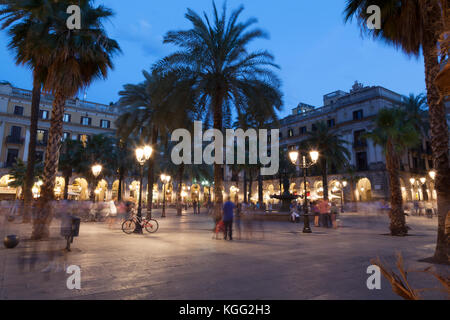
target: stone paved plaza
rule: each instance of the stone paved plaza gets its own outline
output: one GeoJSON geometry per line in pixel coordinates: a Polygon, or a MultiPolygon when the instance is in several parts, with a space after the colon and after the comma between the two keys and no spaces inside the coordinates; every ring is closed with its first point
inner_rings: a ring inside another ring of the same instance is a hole
{"type": "MultiPolygon", "coordinates": [[[[410,237],[396,238],[384,235],[388,232],[388,220],[386,216],[372,215],[344,214],[341,218],[343,225],[339,230],[314,228],[312,234],[301,233],[302,225],[280,222],[252,222],[253,235],[243,232],[241,240],[228,241],[212,239],[212,219],[205,215],[176,217],[174,212],[170,211],[166,219],[159,219],[160,229],[156,234],[126,235],[117,227],[111,230],[106,225],[98,223],[82,223],[80,237],[75,239],[72,253],[63,253],[64,242],[58,239],[58,223],[51,229],[55,236],[51,241],[33,242],[25,240],[16,248],[11,250],[0,247],[0,299],[197,299],[201,300],[222,299],[400,299],[392,291],[388,282],[383,277],[381,290],[367,290],[366,282],[369,275],[365,272],[372,258],[380,257],[393,266],[396,252],[401,252],[409,269],[423,269],[431,265],[417,260],[433,256],[437,220],[418,217],[408,218],[408,223],[412,228],[410,237]],[[66,284],[68,276],[63,270],[64,265],[76,265],[81,267],[81,290],[68,290],[66,284]],[[55,262],[48,268],[50,256],[55,262]],[[31,263],[33,256],[37,257],[35,264],[31,263]]],[[[420,273],[410,273],[413,288],[439,288],[438,284],[431,275],[420,273]]],[[[0,236],[15,233],[26,239],[30,234],[30,226],[6,222],[2,221],[0,236]]],[[[423,297],[445,299],[446,295],[438,291],[428,291],[423,297]]],[[[450,268],[446,266],[433,266],[442,274],[448,274],[450,268]]],[[[161,216],[157,211],[155,217],[161,216]]]]}

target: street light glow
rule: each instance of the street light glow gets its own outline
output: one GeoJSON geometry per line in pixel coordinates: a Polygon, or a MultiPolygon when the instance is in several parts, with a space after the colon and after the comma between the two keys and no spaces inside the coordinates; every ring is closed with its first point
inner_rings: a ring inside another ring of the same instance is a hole
{"type": "Polygon", "coordinates": [[[299,152],[297,150],[293,150],[289,152],[289,157],[292,163],[295,164],[297,163],[299,156],[299,152]]]}
{"type": "Polygon", "coordinates": [[[92,167],[92,171],[93,175],[97,178],[101,172],[102,170],[102,166],[98,164],[93,166],[92,167]]]}
{"type": "Polygon", "coordinates": [[[436,176],[436,171],[435,170],[431,170],[429,173],[429,177],[430,176],[432,180],[435,180],[436,176]]]}
{"type": "Polygon", "coordinates": [[[312,160],[314,163],[318,161],[319,157],[319,152],[317,151],[311,151],[310,154],[310,156],[312,160]]]}

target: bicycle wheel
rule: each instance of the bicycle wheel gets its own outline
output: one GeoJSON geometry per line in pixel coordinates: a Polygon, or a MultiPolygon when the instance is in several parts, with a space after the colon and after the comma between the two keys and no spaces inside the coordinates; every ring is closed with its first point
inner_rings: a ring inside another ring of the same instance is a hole
{"type": "Polygon", "coordinates": [[[122,231],[127,234],[132,234],[135,229],[136,225],[134,221],[131,219],[127,219],[129,220],[125,220],[122,225],[122,231]]]}
{"type": "Polygon", "coordinates": [[[146,231],[150,233],[155,233],[159,228],[159,224],[156,219],[151,219],[146,222],[145,227],[146,231]]]}

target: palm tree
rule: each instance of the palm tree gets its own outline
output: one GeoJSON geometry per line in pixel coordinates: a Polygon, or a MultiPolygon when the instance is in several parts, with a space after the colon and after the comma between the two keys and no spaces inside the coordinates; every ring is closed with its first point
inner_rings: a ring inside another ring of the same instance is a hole
{"type": "Polygon", "coordinates": [[[17,65],[24,65],[33,70],[33,85],[31,105],[30,130],[30,139],[28,150],[27,169],[24,184],[24,222],[28,222],[30,218],[30,210],[29,206],[33,198],[32,189],[34,182],[34,170],[36,159],[36,142],[41,91],[42,85],[46,76],[47,69],[40,56],[40,50],[36,45],[43,34],[48,32],[49,22],[44,19],[40,20],[34,19],[33,16],[37,15],[48,18],[47,8],[43,5],[45,1],[41,0],[28,1],[18,0],[10,0],[2,2],[3,7],[0,12],[1,29],[8,29],[8,35],[10,39],[8,46],[15,54],[15,61],[17,65]]]}
{"type": "Polygon", "coordinates": [[[63,144],[60,155],[59,162],[59,171],[62,172],[65,181],[64,190],[64,199],[67,200],[68,198],[68,189],[71,178],[74,172],[80,172],[83,154],[83,145],[80,141],[76,140],[66,139],[63,144]]]}
{"type": "MultiPolygon", "coordinates": [[[[450,209],[450,166],[448,148],[449,134],[446,119],[445,107],[438,88],[435,82],[440,74],[441,68],[439,57],[438,43],[444,31],[444,12],[447,8],[445,1],[433,0],[410,0],[406,1],[388,0],[347,0],[347,5],[344,11],[346,22],[355,16],[360,24],[363,31],[394,46],[403,50],[406,54],[418,57],[422,51],[424,57],[425,73],[431,130],[431,142],[435,167],[437,173],[435,183],[438,199],[438,229],[437,244],[434,258],[438,261],[449,262],[449,248],[445,233],[445,218],[450,209]],[[371,5],[377,5],[381,8],[382,22],[381,29],[367,29],[367,23],[369,16],[366,9],[371,5]]],[[[441,54],[441,58],[445,58],[445,54],[441,54]]]]}
{"type": "MultiPolygon", "coordinates": [[[[166,57],[156,65],[156,69],[165,72],[177,70],[187,79],[192,80],[192,87],[198,100],[198,108],[208,120],[212,119],[214,129],[223,131],[223,115],[233,107],[239,115],[246,112],[248,100],[256,101],[259,96],[271,95],[279,101],[275,106],[281,106],[281,95],[279,91],[280,81],[270,68],[277,68],[272,55],[266,51],[249,52],[249,43],[256,39],[267,37],[266,33],[259,29],[249,29],[257,20],[252,18],[244,22],[238,21],[243,10],[242,6],[233,11],[228,18],[225,4],[220,15],[213,2],[213,15],[211,20],[205,12],[204,18],[189,8],[185,16],[192,24],[192,28],[188,30],[174,31],[167,32],[163,43],[172,44],[180,48],[180,50],[166,57]]],[[[223,186],[222,165],[214,164],[216,215],[220,209],[223,202],[222,190],[223,186]]]]}
{"type": "Polygon", "coordinates": [[[401,186],[400,184],[399,173],[401,154],[405,149],[415,146],[420,141],[418,132],[411,121],[405,121],[406,115],[405,111],[399,108],[392,108],[390,109],[381,109],[379,112],[375,121],[375,129],[365,135],[368,138],[372,139],[375,144],[379,145],[383,148],[386,158],[386,166],[389,176],[389,181],[391,204],[391,208],[389,216],[391,221],[390,226],[391,235],[396,236],[403,236],[407,235],[408,231],[405,220],[405,215],[403,210],[401,186]]]}
{"type": "Polygon", "coordinates": [[[402,106],[404,109],[406,114],[407,120],[412,122],[418,132],[420,132],[423,137],[427,137],[429,130],[429,120],[428,109],[426,97],[424,94],[415,95],[412,93],[408,96],[403,98],[402,106]]]}
{"type": "MultiPolygon", "coordinates": [[[[52,109],[51,123],[46,153],[44,172],[44,183],[42,187],[42,195],[33,228],[32,239],[41,239],[48,236],[49,232],[48,226],[52,218],[51,210],[48,210],[48,202],[54,198],[53,192],[58,165],[61,144],[63,117],[66,100],[72,97],[81,89],[86,87],[97,78],[107,78],[108,70],[113,67],[112,56],[121,50],[116,41],[108,38],[102,24],[104,20],[110,18],[113,14],[110,9],[103,6],[94,7],[92,0],[80,0],[78,4],[81,10],[82,26],[80,30],[68,30],[66,23],[67,16],[66,9],[72,2],[68,0],[61,1],[49,1],[44,4],[51,8],[50,12],[51,32],[43,34],[39,40],[32,41],[29,46],[37,46],[40,50],[41,58],[49,69],[44,84],[44,90],[52,92],[54,97],[52,109]]],[[[37,16],[32,17],[36,20],[41,18],[37,16]]]]}
{"type": "MultiPolygon", "coordinates": [[[[16,188],[20,188],[24,189],[26,177],[27,169],[27,164],[23,162],[19,157],[16,162],[10,170],[9,175],[11,176],[11,180],[8,185],[9,187],[16,188]]],[[[33,171],[36,174],[33,178],[33,184],[38,181],[42,179],[43,167],[42,163],[37,163],[33,171]]]]}
{"type": "Polygon", "coordinates": [[[320,153],[319,166],[322,174],[323,190],[323,196],[325,200],[328,200],[328,172],[330,167],[337,168],[335,169],[342,168],[348,163],[348,159],[350,159],[351,155],[346,146],[348,142],[342,139],[342,137],[328,127],[327,123],[322,121],[315,124],[315,130],[307,133],[307,139],[303,141],[301,149],[315,149],[320,153]]]}
{"type": "MultiPolygon", "coordinates": [[[[165,144],[170,131],[179,128],[183,128],[190,122],[189,117],[193,107],[192,97],[189,92],[190,87],[185,85],[184,81],[174,73],[168,73],[163,76],[155,72],[142,71],[145,79],[142,83],[136,85],[132,84],[125,85],[123,90],[119,93],[120,97],[119,104],[122,108],[121,115],[116,122],[119,137],[126,138],[133,134],[141,138],[141,143],[151,141],[152,147],[156,148],[158,141],[165,144]],[[173,94],[174,87],[177,87],[177,95],[173,94]]],[[[148,185],[153,186],[155,179],[155,156],[149,160],[148,181],[148,185]]],[[[147,215],[150,219],[153,199],[153,193],[149,191],[147,200],[148,204],[147,211],[147,215]]]]}

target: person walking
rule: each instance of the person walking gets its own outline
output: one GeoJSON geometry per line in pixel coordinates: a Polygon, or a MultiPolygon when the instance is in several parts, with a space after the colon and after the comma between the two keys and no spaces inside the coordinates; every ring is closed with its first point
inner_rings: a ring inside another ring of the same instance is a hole
{"type": "Polygon", "coordinates": [[[314,216],[314,223],[315,227],[319,227],[319,214],[318,205],[316,201],[314,201],[310,203],[311,210],[310,210],[311,212],[314,216]]]}
{"type": "Polygon", "coordinates": [[[232,237],[232,230],[234,214],[233,211],[236,207],[234,203],[231,200],[229,196],[227,200],[224,204],[223,207],[223,220],[225,228],[224,231],[224,240],[228,240],[226,239],[233,240],[232,237]]]}
{"type": "Polygon", "coordinates": [[[329,210],[330,206],[328,202],[324,199],[323,199],[319,202],[318,206],[320,217],[321,223],[320,223],[322,227],[330,228],[329,227],[329,210]]]}
{"type": "Polygon", "coordinates": [[[337,217],[339,213],[339,210],[335,202],[333,201],[330,209],[332,225],[334,229],[336,229],[338,228],[337,221],[337,217]]]}
{"type": "Polygon", "coordinates": [[[197,204],[196,200],[193,200],[193,207],[194,215],[197,215],[197,204]]]}

